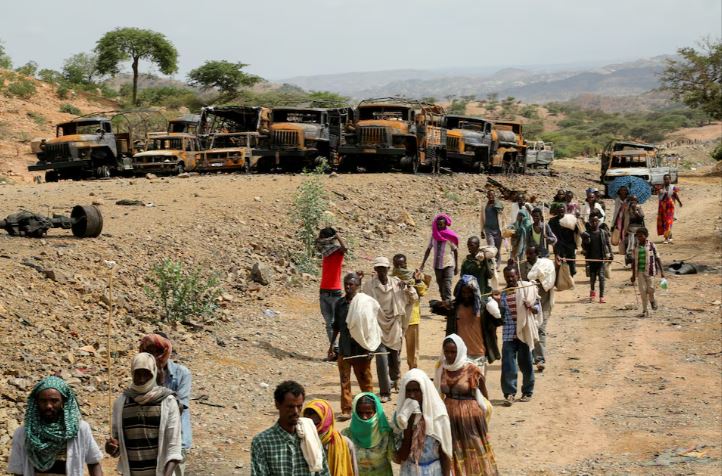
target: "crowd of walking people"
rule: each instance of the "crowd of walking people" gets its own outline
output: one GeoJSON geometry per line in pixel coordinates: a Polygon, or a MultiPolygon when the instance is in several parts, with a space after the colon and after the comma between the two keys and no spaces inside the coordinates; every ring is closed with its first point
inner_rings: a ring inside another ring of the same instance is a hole
{"type": "MultiPolygon", "coordinates": [[[[547,326],[553,314],[555,292],[573,287],[578,263],[582,263],[590,283],[589,301],[604,304],[606,281],[615,250],[631,268],[631,283],[637,283],[644,317],[657,308],[656,277],[665,275],[656,246],[651,242],[638,199],[622,187],[614,201],[614,211],[609,215],[596,189],[589,189],[581,205],[570,191],[559,190],[549,205],[529,202],[519,193],[507,217],[503,203],[491,189],[480,207],[480,234],[466,239],[467,253],[459,265],[460,240],[449,214],[441,213],[432,219],[430,240],[418,270],[410,267],[404,254],[373,259],[372,272],[342,272],[348,247],[340,233],[330,227],[320,231],[316,246],[323,261],[319,300],[329,345],[326,360],[337,363],[341,390],[338,415],[327,400],[307,400],[304,386],[291,380],[280,383],[273,393],[278,416],[276,424],[252,438],[251,471],[252,476],[390,476],[396,463],[402,476],[494,475],[499,474],[490,438],[492,407],[486,377],[488,364],[501,360],[500,388],[504,406],[533,401],[536,374],[547,368],[547,326]],[[432,377],[419,368],[421,300],[435,278],[440,299],[428,301],[431,312],[446,318],[445,337],[433,351],[439,355],[432,377]],[[383,407],[396,393],[394,411],[388,415],[383,407]],[[353,396],[351,381],[352,370],[361,392],[353,396]],[[374,392],[371,362],[375,361],[378,392],[374,392]],[[409,370],[402,376],[401,363],[404,351],[409,370]],[[433,266],[433,276],[423,272],[429,258],[433,266]],[[344,430],[337,429],[337,422],[351,421],[344,430]],[[581,248],[585,259],[576,259],[581,248]]],[[[160,332],[143,337],[130,365],[131,384],[112,405],[110,438],[104,444],[105,453],[118,460],[118,471],[125,476],[183,476],[192,441],[190,410],[191,371],[171,359],[174,350],[168,337],[160,332]]],[[[100,463],[103,455],[81,413],[73,389],[58,376],[40,379],[28,397],[25,422],[14,434],[8,472],[19,475],[63,475],[103,475],[100,463]]],[[[671,244],[675,202],[681,206],[678,189],[667,178],[659,195],[658,234],[671,244]]]]}

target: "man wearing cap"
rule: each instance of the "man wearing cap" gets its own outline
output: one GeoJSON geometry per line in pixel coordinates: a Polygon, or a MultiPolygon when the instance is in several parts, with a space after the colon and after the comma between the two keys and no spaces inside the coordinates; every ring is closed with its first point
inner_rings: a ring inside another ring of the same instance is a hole
{"type": "Polygon", "coordinates": [[[78,404],[73,390],[60,377],[50,376],[37,383],[28,397],[24,423],[14,432],[8,467],[8,472],[15,475],[31,476],[37,474],[83,476],[86,464],[90,476],[102,476],[103,472],[100,463],[103,456],[94,439],[89,424],[82,419],[78,404]]]}
{"type": "Polygon", "coordinates": [[[385,257],[377,257],[373,262],[374,274],[363,282],[363,292],[372,297],[379,303],[382,312],[378,319],[382,334],[381,340],[382,344],[376,357],[377,375],[379,380],[380,394],[382,402],[389,401],[392,385],[394,390],[398,390],[398,381],[400,377],[400,352],[403,334],[402,323],[406,317],[406,306],[418,300],[418,295],[413,286],[409,286],[403,281],[397,277],[389,275],[390,261],[385,257]]]}

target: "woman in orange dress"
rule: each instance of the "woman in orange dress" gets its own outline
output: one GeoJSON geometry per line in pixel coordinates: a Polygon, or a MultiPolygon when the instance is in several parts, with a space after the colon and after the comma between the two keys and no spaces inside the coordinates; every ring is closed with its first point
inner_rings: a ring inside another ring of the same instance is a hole
{"type": "Polygon", "coordinates": [[[667,174],[663,176],[664,184],[658,196],[659,200],[657,222],[657,232],[659,236],[663,236],[665,244],[672,244],[672,227],[675,217],[675,200],[682,208],[682,203],[679,197],[679,189],[671,184],[671,176],[667,174]]]}
{"type": "Polygon", "coordinates": [[[438,390],[442,393],[449,416],[453,443],[453,456],[452,467],[454,476],[497,476],[498,472],[492,447],[489,441],[488,427],[492,408],[488,400],[488,395],[481,369],[467,358],[467,350],[464,342],[457,334],[451,334],[443,341],[443,354],[438,365],[435,381],[438,390]]]}

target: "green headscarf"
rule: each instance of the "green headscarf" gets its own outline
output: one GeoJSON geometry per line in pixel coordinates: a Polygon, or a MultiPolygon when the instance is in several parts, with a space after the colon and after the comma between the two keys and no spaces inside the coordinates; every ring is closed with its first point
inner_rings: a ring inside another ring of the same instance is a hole
{"type": "Polygon", "coordinates": [[[58,377],[51,376],[43,379],[37,383],[28,397],[24,423],[25,429],[25,443],[28,456],[36,470],[45,471],[52,467],[59,452],[66,448],[68,441],[74,439],[77,435],[81,416],[75,394],[65,381],[58,377]],[[52,423],[43,421],[40,412],[37,401],[38,393],[48,389],[55,389],[62,395],[64,404],[62,416],[52,423]]]}
{"type": "Polygon", "coordinates": [[[357,445],[363,448],[374,448],[379,444],[383,436],[392,431],[385,415],[383,407],[380,400],[374,393],[368,392],[364,392],[359,394],[354,398],[352,406],[353,410],[351,422],[349,429],[352,441],[357,445]],[[363,396],[368,396],[375,402],[376,414],[368,420],[364,420],[358,416],[357,409],[358,402],[363,396]]]}

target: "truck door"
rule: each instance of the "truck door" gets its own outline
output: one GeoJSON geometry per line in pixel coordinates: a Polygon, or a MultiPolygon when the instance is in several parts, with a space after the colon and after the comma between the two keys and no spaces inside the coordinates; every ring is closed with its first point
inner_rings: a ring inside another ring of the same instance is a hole
{"type": "Polygon", "coordinates": [[[671,178],[671,183],[678,183],[678,171],[677,166],[678,158],[667,157],[663,158],[659,157],[650,157],[648,160],[648,165],[650,172],[650,179],[652,186],[661,185],[664,183],[664,175],[669,174],[671,178]]]}

